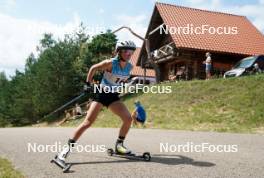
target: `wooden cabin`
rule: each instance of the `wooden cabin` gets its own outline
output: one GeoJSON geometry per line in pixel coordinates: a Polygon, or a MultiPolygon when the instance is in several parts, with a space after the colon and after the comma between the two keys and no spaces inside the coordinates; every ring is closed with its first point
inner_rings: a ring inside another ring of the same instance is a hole
{"type": "MultiPolygon", "coordinates": [[[[262,33],[244,16],[223,13],[197,9],[161,3],[156,3],[154,9],[147,31],[145,38],[149,39],[151,54],[160,71],[160,77],[161,81],[168,80],[170,75],[177,75],[184,72],[183,78],[188,80],[196,78],[201,79],[205,78],[205,67],[203,62],[206,58],[204,53],[209,52],[212,54],[213,68],[213,74],[220,76],[226,71],[232,68],[234,64],[243,58],[248,56],[255,55],[264,54],[264,38],[262,33]],[[202,27],[204,25],[208,28],[220,29],[224,30],[228,29],[230,31],[224,31],[224,34],[212,33],[209,30],[202,34],[190,33],[190,29],[196,29],[202,27]],[[188,29],[189,25],[189,33],[179,32],[175,33],[176,28],[180,27],[188,29]],[[166,29],[173,29],[175,30],[168,30],[166,29]]],[[[146,48],[144,43],[138,55],[137,65],[146,68],[152,69],[150,62],[147,58],[146,48]]]]}

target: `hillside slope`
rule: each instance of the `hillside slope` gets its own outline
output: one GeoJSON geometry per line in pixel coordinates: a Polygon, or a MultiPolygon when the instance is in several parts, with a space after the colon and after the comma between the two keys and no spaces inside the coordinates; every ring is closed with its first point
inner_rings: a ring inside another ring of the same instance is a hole
{"type": "MultiPolygon", "coordinates": [[[[141,101],[147,110],[148,120],[146,127],[151,128],[177,129],[184,130],[220,131],[221,132],[262,132],[264,127],[264,75],[263,75],[226,79],[218,79],[207,81],[193,81],[174,83],[165,83],[160,85],[172,85],[172,94],[141,94],[143,93],[137,94],[123,98],[124,102],[132,112],[133,108],[133,102],[137,100],[141,101]]],[[[93,127],[119,127],[121,121],[109,111],[107,109],[103,109],[93,127]]],[[[67,122],[64,126],[74,126],[79,124],[83,119],[67,122]]]]}

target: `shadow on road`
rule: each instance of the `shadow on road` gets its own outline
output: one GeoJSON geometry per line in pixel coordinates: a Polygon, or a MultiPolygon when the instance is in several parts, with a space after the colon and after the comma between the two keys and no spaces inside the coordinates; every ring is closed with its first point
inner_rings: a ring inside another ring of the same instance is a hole
{"type": "MultiPolygon", "coordinates": [[[[180,155],[171,155],[159,154],[155,154],[151,156],[153,157],[149,163],[158,163],[168,165],[178,165],[183,164],[195,166],[204,167],[210,167],[215,166],[215,164],[210,162],[199,161],[195,161],[194,159],[184,156],[180,155]]],[[[141,160],[135,160],[132,158],[128,159],[124,158],[123,160],[118,159],[109,161],[101,161],[83,162],[71,162],[72,165],[91,164],[97,164],[114,163],[121,163],[134,162],[138,162],[141,160]]],[[[112,159],[111,156],[110,159],[112,159]]]]}
{"type": "Polygon", "coordinates": [[[160,154],[156,154],[152,156],[152,158],[151,162],[162,163],[160,164],[175,165],[184,164],[196,166],[203,167],[210,167],[215,166],[215,164],[210,162],[199,161],[195,161],[194,159],[184,156],[180,155],[168,155],[160,154]]]}

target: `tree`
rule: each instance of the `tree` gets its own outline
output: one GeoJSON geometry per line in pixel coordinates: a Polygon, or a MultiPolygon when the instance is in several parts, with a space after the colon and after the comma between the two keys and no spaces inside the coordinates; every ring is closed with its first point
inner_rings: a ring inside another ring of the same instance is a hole
{"type": "MultiPolygon", "coordinates": [[[[83,85],[89,68],[94,64],[106,58],[111,56],[113,50],[116,42],[116,36],[108,31],[107,33],[98,35],[89,40],[89,35],[85,34],[83,23],[80,27],[84,29],[75,34],[67,35],[62,39],[55,40],[52,34],[44,34],[37,49],[39,54],[35,56],[31,53],[26,60],[24,72],[17,71],[10,81],[7,79],[4,73],[0,73],[0,127],[9,124],[17,126],[32,124],[42,120],[44,116],[54,110],[82,92],[83,85]]],[[[95,75],[99,81],[100,74],[95,75]]]]}
{"type": "Polygon", "coordinates": [[[7,118],[8,120],[7,111],[7,107],[6,103],[8,94],[8,81],[6,76],[4,72],[0,72],[0,126],[4,126],[8,124],[7,118]]]}

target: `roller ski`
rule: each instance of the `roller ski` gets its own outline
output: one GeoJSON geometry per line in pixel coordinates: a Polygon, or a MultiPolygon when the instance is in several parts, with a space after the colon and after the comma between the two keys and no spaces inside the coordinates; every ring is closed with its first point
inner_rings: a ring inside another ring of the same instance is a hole
{"type": "Polygon", "coordinates": [[[57,155],[54,157],[55,158],[51,160],[51,163],[54,163],[58,166],[63,170],[63,173],[65,173],[69,171],[72,165],[72,164],[64,162],[66,161],[61,159],[57,156],[59,155],[57,155]]]}
{"type": "Polygon", "coordinates": [[[69,171],[72,165],[73,164],[67,163],[66,164],[65,160],[69,154],[72,148],[73,146],[74,148],[75,141],[70,139],[69,139],[68,143],[68,147],[67,147],[60,153],[55,156],[55,157],[49,162],[54,163],[63,170],[63,173],[65,173],[69,171]]]}
{"type": "Polygon", "coordinates": [[[107,154],[110,156],[118,157],[127,159],[140,160],[145,161],[149,161],[151,160],[151,156],[149,152],[144,152],[143,154],[133,153],[133,152],[129,150],[124,146],[122,141],[117,141],[115,148],[115,150],[111,148],[107,149],[107,154]]]}

